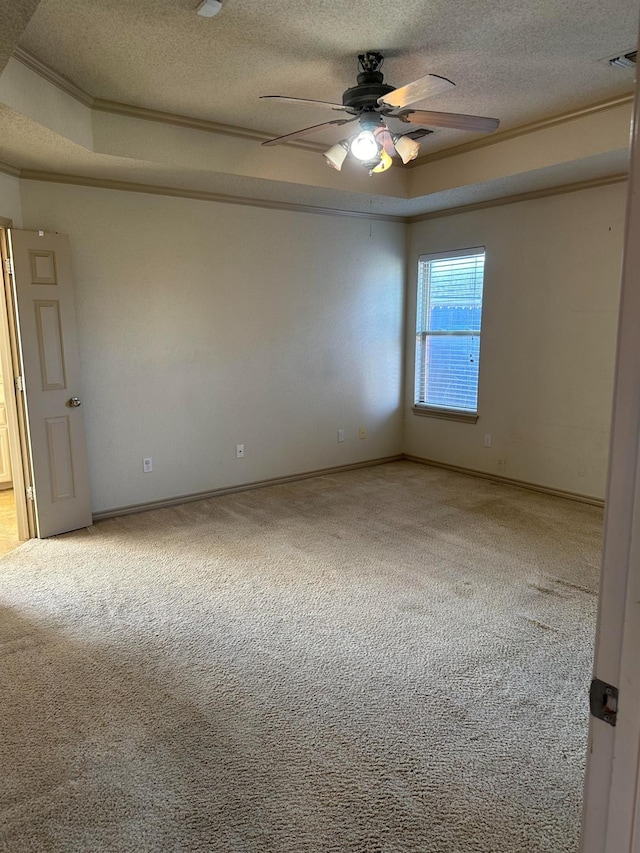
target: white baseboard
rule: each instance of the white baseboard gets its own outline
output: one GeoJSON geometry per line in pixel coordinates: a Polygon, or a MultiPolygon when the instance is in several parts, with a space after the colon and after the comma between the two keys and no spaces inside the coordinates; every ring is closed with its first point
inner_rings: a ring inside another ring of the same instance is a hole
{"type": "Polygon", "coordinates": [[[496,475],[480,471],[407,454],[399,454],[387,457],[311,471],[195,493],[176,496],[171,498],[119,507],[94,513],[92,520],[96,521],[163,508],[175,506],[185,503],[277,485],[295,482],[306,479],[348,471],[403,460],[440,468],[508,485],[522,488],[601,507],[604,507],[604,500],[593,496],[547,487],[542,485],[496,475]]]}
{"type": "Polygon", "coordinates": [[[176,496],[171,498],[120,507],[94,513],[92,517],[95,521],[157,509],[175,506],[186,503],[276,485],[300,481],[305,479],[338,473],[361,468],[374,466],[391,462],[400,461],[404,458],[402,454],[334,467],[321,469],[233,486],[196,493],[176,496]]]}
{"type": "Polygon", "coordinates": [[[600,507],[604,507],[604,499],[597,497],[550,487],[480,471],[407,454],[402,454],[405,460],[485,479],[495,482],[539,492],[600,507]]]}

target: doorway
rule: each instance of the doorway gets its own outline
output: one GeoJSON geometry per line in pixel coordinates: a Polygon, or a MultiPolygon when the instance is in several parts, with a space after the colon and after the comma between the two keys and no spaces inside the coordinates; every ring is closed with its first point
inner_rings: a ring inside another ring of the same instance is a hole
{"type": "Polygon", "coordinates": [[[30,483],[28,448],[26,437],[23,403],[16,389],[21,387],[18,382],[20,372],[12,289],[12,278],[9,270],[7,230],[12,224],[11,220],[0,217],[0,272],[3,282],[0,297],[0,557],[14,549],[34,535],[33,515],[27,500],[26,486],[30,483]]]}
{"type": "Polygon", "coordinates": [[[10,454],[9,431],[6,407],[4,374],[2,368],[2,363],[6,359],[0,359],[0,556],[4,555],[19,545],[18,531],[11,458],[10,454]]]}

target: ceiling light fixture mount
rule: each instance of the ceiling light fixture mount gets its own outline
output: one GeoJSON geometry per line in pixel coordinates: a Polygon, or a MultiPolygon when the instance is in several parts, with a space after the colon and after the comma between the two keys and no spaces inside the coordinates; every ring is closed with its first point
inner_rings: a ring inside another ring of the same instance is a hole
{"type": "Polygon", "coordinates": [[[199,16],[209,18],[218,14],[222,8],[222,3],[218,0],[202,0],[196,11],[199,16]]]}

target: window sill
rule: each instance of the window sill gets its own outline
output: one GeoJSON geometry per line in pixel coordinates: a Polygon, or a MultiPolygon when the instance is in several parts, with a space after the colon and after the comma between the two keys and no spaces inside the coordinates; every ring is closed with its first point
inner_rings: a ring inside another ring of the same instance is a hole
{"type": "Polygon", "coordinates": [[[423,406],[413,406],[413,413],[416,415],[444,419],[468,423],[477,423],[479,417],[477,413],[470,413],[448,409],[423,406]]]}

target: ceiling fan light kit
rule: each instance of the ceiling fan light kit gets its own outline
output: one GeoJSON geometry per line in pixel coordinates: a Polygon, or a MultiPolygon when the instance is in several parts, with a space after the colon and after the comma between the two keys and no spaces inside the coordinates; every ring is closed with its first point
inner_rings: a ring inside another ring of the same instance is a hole
{"type": "Polygon", "coordinates": [[[358,132],[334,145],[324,153],[325,161],[338,172],[349,154],[359,161],[371,174],[386,171],[392,164],[392,154],[397,154],[405,165],[419,155],[420,142],[411,136],[392,132],[388,122],[394,120],[415,126],[430,126],[490,133],[499,126],[499,119],[458,114],[414,110],[408,106],[429,96],[449,90],[456,85],[447,78],[432,73],[397,89],[384,83],[381,68],[384,60],[381,53],[370,51],[358,56],[360,70],[357,76],[357,85],[349,88],[343,93],[342,104],[276,95],[261,96],[261,98],[286,102],[311,104],[348,114],[349,118],[335,119],[266,141],[263,145],[275,145],[328,128],[358,121],[360,128],[358,132]]]}

